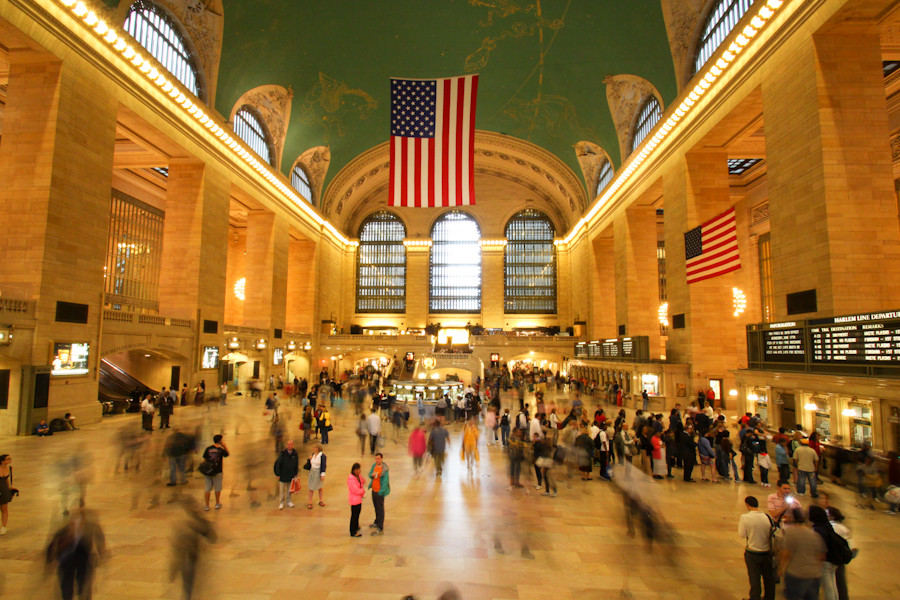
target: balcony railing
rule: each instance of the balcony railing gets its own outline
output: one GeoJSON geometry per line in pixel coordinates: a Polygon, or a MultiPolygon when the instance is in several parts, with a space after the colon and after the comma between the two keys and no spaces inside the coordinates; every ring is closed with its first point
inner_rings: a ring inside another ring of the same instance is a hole
{"type": "Polygon", "coordinates": [[[193,320],[135,313],[109,309],[104,309],[103,314],[104,321],[108,322],[163,326],[168,327],[174,327],[184,329],[193,329],[194,325],[193,320]]]}
{"type": "Polygon", "coordinates": [[[23,300],[7,298],[0,298],[0,316],[6,316],[30,319],[34,318],[35,310],[35,302],[28,300],[23,300]]]}

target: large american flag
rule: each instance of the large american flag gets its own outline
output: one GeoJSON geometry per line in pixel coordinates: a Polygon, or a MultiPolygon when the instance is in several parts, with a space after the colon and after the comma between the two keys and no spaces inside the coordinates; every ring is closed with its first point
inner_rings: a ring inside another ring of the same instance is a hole
{"type": "Polygon", "coordinates": [[[739,269],[741,265],[739,256],[736,231],[735,210],[733,208],[684,234],[687,278],[688,284],[712,278],[739,269]]]}
{"type": "Polygon", "coordinates": [[[391,79],[391,100],[390,177],[389,206],[432,207],[474,205],[474,132],[475,110],[478,75],[460,77],[423,80],[391,79]]]}

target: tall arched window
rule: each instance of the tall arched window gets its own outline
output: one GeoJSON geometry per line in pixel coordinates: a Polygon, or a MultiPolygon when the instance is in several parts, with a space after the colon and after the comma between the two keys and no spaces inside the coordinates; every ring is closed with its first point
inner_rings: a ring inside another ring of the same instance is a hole
{"type": "Polygon", "coordinates": [[[707,18],[702,34],[698,43],[693,69],[693,73],[698,72],[710,58],[752,5],[754,0],[717,0],[707,18]]]}
{"type": "Polygon", "coordinates": [[[505,275],[504,302],[506,313],[556,313],[556,256],[553,242],[555,229],[549,218],[538,210],[526,209],[514,215],[506,225],[507,244],[505,249],[504,266],[505,275]]]}
{"type": "Polygon", "coordinates": [[[313,196],[309,178],[304,168],[298,163],[293,168],[291,174],[291,183],[293,188],[305,199],[311,203],[313,203],[313,196]]]}
{"type": "Polygon", "coordinates": [[[432,242],[430,268],[430,289],[429,308],[430,312],[479,312],[481,308],[481,265],[480,228],[472,217],[463,212],[453,211],[445,214],[436,221],[431,232],[432,242]]]}
{"type": "Polygon", "coordinates": [[[398,217],[387,211],[379,211],[366,218],[360,227],[359,234],[360,243],[357,255],[357,295],[356,312],[405,313],[406,281],[406,250],[402,240],[406,237],[406,228],[398,217]]]}
{"type": "Polygon", "coordinates": [[[655,96],[651,94],[643,104],[635,124],[630,150],[633,152],[642,142],[660,120],[662,111],[659,102],[655,96]]]}
{"type": "Polygon", "coordinates": [[[599,196],[605,188],[613,179],[614,171],[611,161],[606,158],[600,169],[595,196],[599,196]]]}
{"type": "Polygon", "coordinates": [[[235,114],[233,127],[236,134],[255,152],[267,163],[272,165],[273,154],[266,130],[261,121],[252,108],[245,105],[240,108],[235,114]]]}
{"type": "Polygon", "coordinates": [[[169,16],[160,8],[148,0],[136,0],[130,7],[124,26],[125,30],[180,82],[199,98],[203,97],[200,82],[199,70],[185,43],[184,37],[169,16]]]}

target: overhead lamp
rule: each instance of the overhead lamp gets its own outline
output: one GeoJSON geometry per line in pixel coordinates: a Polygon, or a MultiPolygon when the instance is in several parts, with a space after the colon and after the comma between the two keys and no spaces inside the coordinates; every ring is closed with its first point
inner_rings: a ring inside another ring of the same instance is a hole
{"type": "Polygon", "coordinates": [[[258,339],[255,345],[258,350],[262,350],[266,349],[267,345],[267,341],[264,339],[258,339]]]}
{"type": "Polygon", "coordinates": [[[859,414],[856,409],[852,408],[846,408],[842,410],[842,415],[847,417],[858,418],[859,414]]]}
{"type": "Polygon", "coordinates": [[[292,340],[290,341],[289,341],[287,345],[287,349],[290,351],[292,351],[296,349],[296,343],[292,340]]]}
{"type": "Polygon", "coordinates": [[[818,407],[816,403],[814,402],[809,402],[804,405],[804,409],[811,411],[817,411],[818,407]]]}
{"type": "Polygon", "coordinates": [[[239,338],[235,337],[233,337],[229,339],[227,343],[227,347],[231,350],[239,349],[241,345],[239,338]]]}

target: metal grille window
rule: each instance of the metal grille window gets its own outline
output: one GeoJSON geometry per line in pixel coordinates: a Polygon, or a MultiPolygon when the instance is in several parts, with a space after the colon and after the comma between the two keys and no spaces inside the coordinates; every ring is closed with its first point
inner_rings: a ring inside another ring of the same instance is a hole
{"type": "Polygon", "coordinates": [[[296,164],[292,170],[291,175],[291,183],[293,188],[305,199],[312,204],[313,202],[312,190],[307,173],[300,164],[296,164]]]}
{"type": "Polygon", "coordinates": [[[405,227],[398,217],[388,211],[379,211],[368,217],[361,226],[359,232],[360,244],[358,248],[357,269],[357,295],[356,308],[357,312],[378,312],[405,313],[406,282],[406,249],[403,243],[406,233],[405,227]]]}
{"type": "Polygon", "coordinates": [[[272,155],[270,143],[268,137],[260,119],[255,115],[253,110],[248,106],[242,106],[235,114],[233,127],[236,134],[255,152],[268,164],[272,165],[272,155]]]}
{"type": "Polygon", "coordinates": [[[771,238],[770,233],[760,234],[758,245],[759,264],[762,317],[764,322],[772,322],[774,319],[774,302],[775,298],[774,289],[774,281],[771,250],[771,238]]]}
{"type": "Polygon", "coordinates": [[[761,162],[761,159],[728,159],[727,164],[728,164],[729,174],[734,175],[740,175],[747,171],[760,162],[761,162]]]}
{"type": "Polygon", "coordinates": [[[104,273],[105,281],[106,304],[117,310],[124,306],[158,312],[159,279],[164,219],[164,212],[114,189],[111,201],[107,259],[104,273]]]}
{"type": "Polygon", "coordinates": [[[504,291],[504,304],[506,313],[556,313],[556,256],[553,242],[554,228],[551,221],[541,212],[532,209],[528,209],[515,214],[507,224],[505,232],[507,240],[504,259],[505,282],[504,291]]]}
{"type": "Polygon", "coordinates": [[[697,47],[697,51],[694,64],[694,73],[699,71],[722,43],[753,4],[753,0],[719,0],[710,12],[697,47]]]}
{"type": "Polygon", "coordinates": [[[124,25],[125,30],[175,77],[197,97],[202,99],[199,71],[187,48],[183,37],[176,26],[165,12],[150,1],[138,0],[132,4],[124,25]]]}
{"type": "Polygon", "coordinates": [[[631,151],[637,148],[659,121],[661,117],[661,106],[655,96],[650,95],[644,103],[637,118],[631,145],[631,151]]]}
{"type": "Polygon", "coordinates": [[[446,214],[437,220],[432,230],[432,242],[430,268],[430,287],[429,308],[430,312],[479,312],[481,308],[481,263],[480,230],[474,219],[465,213],[454,211],[446,214]]]}
{"type": "Polygon", "coordinates": [[[614,173],[612,163],[607,159],[602,165],[600,171],[595,195],[599,196],[608,184],[612,181],[614,173]]]}
{"type": "MultiPolygon", "coordinates": [[[[658,286],[658,292],[660,304],[667,303],[667,288],[666,265],[666,261],[665,240],[658,240],[657,245],[658,286]]],[[[661,335],[667,335],[668,326],[660,322],[660,331],[661,335]]]]}

